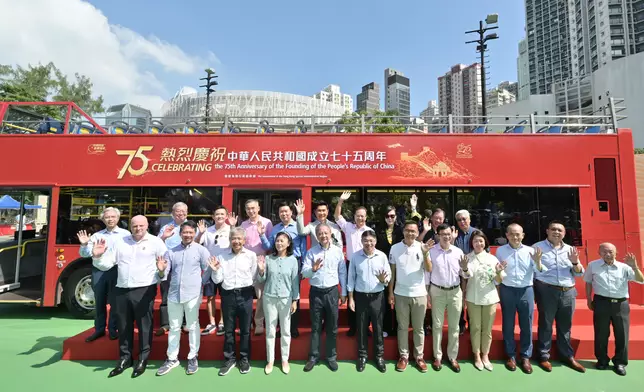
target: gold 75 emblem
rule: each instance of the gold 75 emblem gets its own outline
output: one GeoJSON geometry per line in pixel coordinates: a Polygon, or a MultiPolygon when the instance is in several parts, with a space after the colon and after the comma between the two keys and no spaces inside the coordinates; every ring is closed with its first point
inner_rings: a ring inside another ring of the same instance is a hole
{"type": "Polygon", "coordinates": [[[122,156],[127,156],[126,161],[121,169],[118,174],[118,179],[122,179],[126,171],[133,176],[139,176],[145,173],[148,167],[149,160],[145,154],[145,153],[153,150],[153,146],[139,146],[137,150],[116,150],[116,154],[122,156]],[[138,170],[133,168],[133,161],[136,159],[141,161],[141,166],[138,170]]]}

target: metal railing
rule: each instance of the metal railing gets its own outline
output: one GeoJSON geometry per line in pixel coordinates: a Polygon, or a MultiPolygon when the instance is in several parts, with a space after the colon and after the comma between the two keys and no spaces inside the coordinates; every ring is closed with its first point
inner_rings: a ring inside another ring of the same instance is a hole
{"type": "Polygon", "coordinates": [[[613,98],[604,114],[544,116],[531,114],[523,116],[511,116],[489,115],[484,119],[479,116],[435,116],[431,117],[401,116],[372,116],[354,113],[341,116],[318,116],[314,115],[302,116],[213,116],[207,120],[202,116],[198,117],[126,118],[116,121],[103,117],[94,117],[88,121],[75,121],[71,119],[67,122],[50,119],[13,120],[5,119],[0,125],[0,133],[9,134],[162,134],[257,134],[356,133],[366,134],[377,133],[449,134],[458,133],[490,134],[494,133],[517,134],[616,134],[619,120],[627,118],[616,114],[622,108],[615,108],[613,98]]]}

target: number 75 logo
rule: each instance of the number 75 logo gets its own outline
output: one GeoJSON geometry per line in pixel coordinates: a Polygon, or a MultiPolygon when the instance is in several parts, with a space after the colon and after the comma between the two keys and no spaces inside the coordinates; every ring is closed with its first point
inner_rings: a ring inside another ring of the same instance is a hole
{"type": "Polygon", "coordinates": [[[133,176],[139,176],[145,173],[148,167],[149,160],[145,154],[145,153],[153,150],[153,146],[139,146],[137,150],[116,150],[116,155],[127,156],[126,161],[121,169],[118,174],[118,179],[122,179],[126,171],[133,176]],[[137,159],[141,161],[141,167],[137,169],[132,168],[134,159],[137,159]]]}

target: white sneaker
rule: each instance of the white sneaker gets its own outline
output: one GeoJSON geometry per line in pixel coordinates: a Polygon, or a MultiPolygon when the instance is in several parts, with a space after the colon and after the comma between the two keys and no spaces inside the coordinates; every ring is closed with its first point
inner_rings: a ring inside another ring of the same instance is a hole
{"type": "Polygon", "coordinates": [[[388,333],[383,331],[383,336],[384,338],[388,337],[388,333]]]}

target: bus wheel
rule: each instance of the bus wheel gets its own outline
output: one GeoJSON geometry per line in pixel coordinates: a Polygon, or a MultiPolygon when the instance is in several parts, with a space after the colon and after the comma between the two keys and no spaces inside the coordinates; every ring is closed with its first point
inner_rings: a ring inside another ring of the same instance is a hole
{"type": "Polygon", "coordinates": [[[91,283],[91,266],[82,267],[73,272],[67,280],[63,294],[66,306],[72,315],[77,318],[92,318],[95,307],[95,301],[94,294],[91,283]]]}

